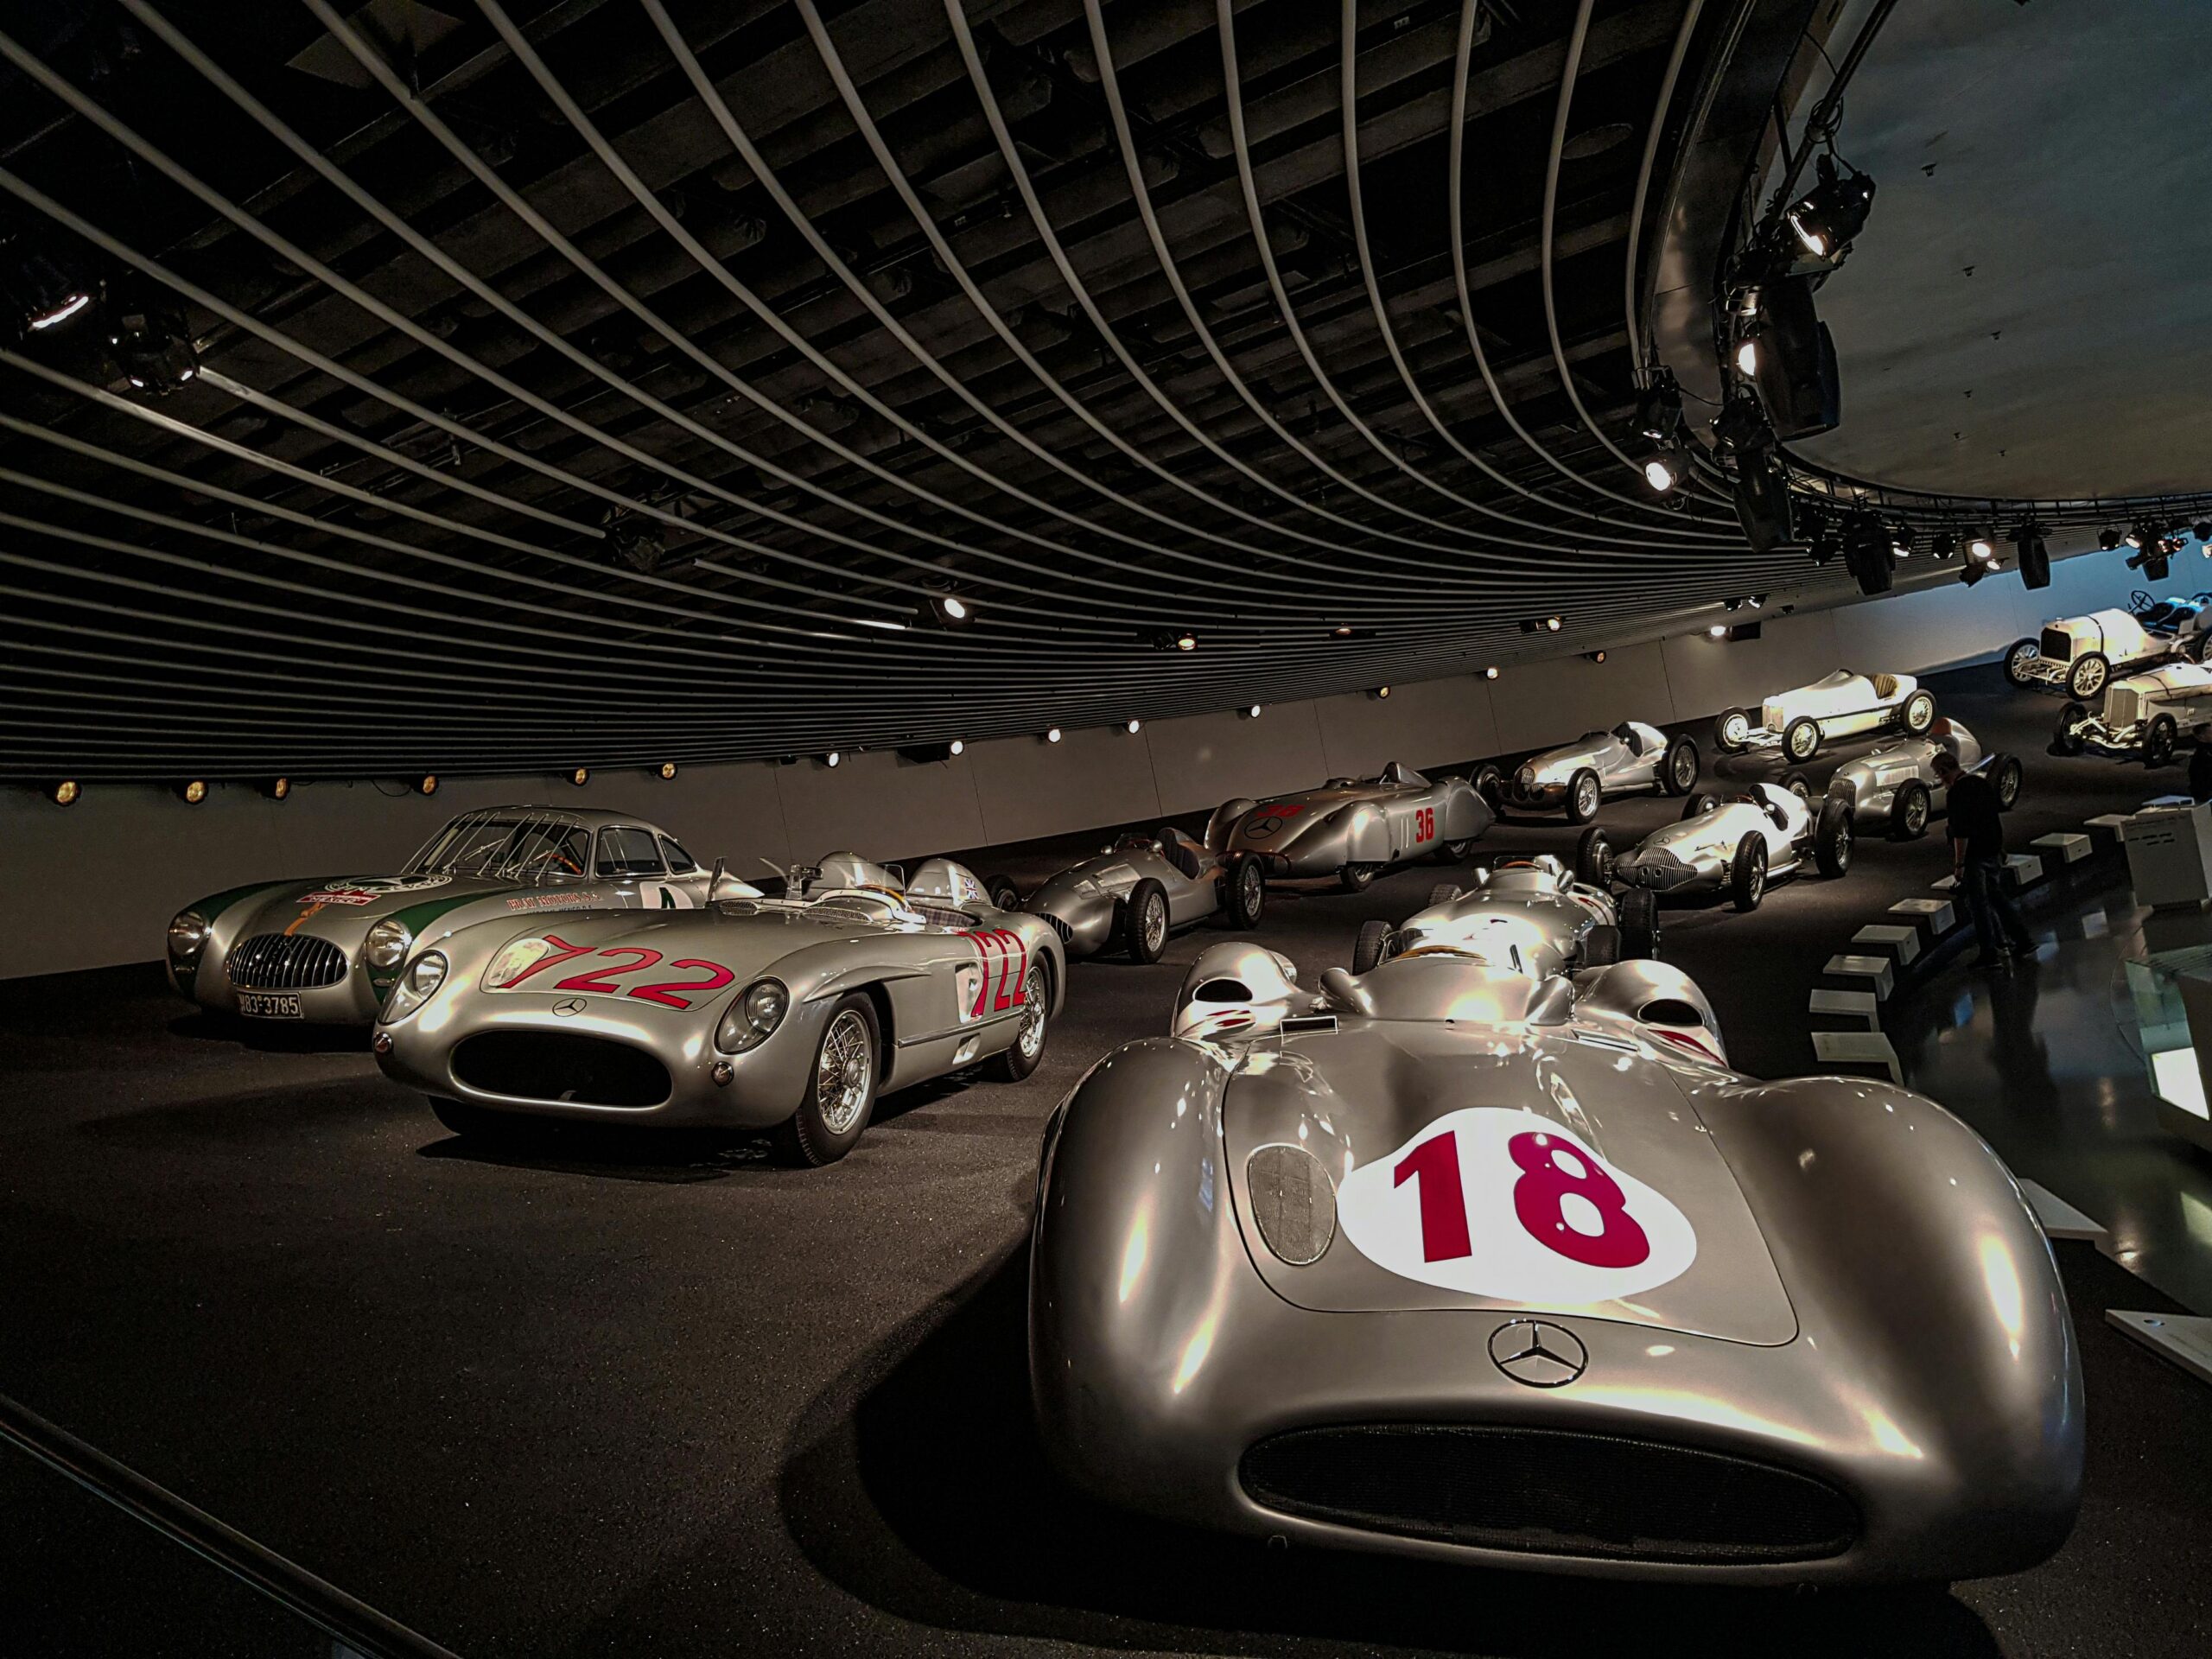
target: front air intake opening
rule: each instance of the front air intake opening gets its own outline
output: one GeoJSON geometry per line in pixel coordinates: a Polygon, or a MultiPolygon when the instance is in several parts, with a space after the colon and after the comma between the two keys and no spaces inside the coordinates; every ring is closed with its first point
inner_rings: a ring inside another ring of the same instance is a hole
{"type": "Polygon", "coordinates": [[[1444,1424],[1384,1424],[1325,1427],[1291,1431],[1254,1444],[1240,1462],[1240,1481],[1255,1503],[1285,1515],[1380,1533],[1486,1549],[1629,1561],[1719,1565],[1814,1560],[1842,1554],[1859,1535],[1859,1518],[1852,1501],[1821,1480],[1764,1463],[1703,1450],[1611,1436],[1535,1428],[1444,1424]]]}
{"type": "Polygon", "coordinates": [[[661,1105],[671,1092],[671,1073],[658,1058],[625,1043],[582,1033],[524,1031],[491,1031],[466,1038],[454,1050],[452,1070],[457,1081],[480,1092],[512,1098],[591,1106],[639,1109],[661,1105]]]}

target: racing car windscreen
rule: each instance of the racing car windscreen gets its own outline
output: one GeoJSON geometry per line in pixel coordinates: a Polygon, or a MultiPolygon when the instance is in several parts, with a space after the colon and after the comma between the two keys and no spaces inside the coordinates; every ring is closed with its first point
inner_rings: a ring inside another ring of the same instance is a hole
{"type": "Polygon", "coordinates": [[[563,816],[475,813],[455,817],[410,861],[404,873],[542,880],[583,876],[588,869],[590,837],[582,826],[563,816]]]}

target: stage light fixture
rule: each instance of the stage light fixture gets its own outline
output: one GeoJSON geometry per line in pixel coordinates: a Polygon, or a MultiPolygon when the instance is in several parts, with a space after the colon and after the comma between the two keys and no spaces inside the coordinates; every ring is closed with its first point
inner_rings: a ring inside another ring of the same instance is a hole
{"type": "Polygon", "coordinates": [[[1391,695],[1392,687],[1386,684],[1371,689],[1368,693],[1370,699],[1377,701],[1388,700],[1391,695]]]}
{"type": "Polygon", "coordinates": [[[2024,588],[2031,589],[2049,587],[2050,580],[2050,559],[2043,528],[2031,521],[2024,521],[2015,527],[2011,538],[2016,553],[2016,560],[2024,588]]]}
{"type": "Polygon", "coordinates": [[[1241,717],[1247,720],[1255,720],[1260,717],[1262,712],[1262,706],[1255,703],[1247,706],[1240,711],[1241,717]]]}
{"type": "Polygon", "coordinates": [[[964,741],[956,738],[948,743],[947,747],[950,754],[957,757],[964,752],[964,741]]]}
{"type": "Polygon", "coordinates": [[[2202,543],[2212,543],[2212,520],[2202,520],[2196,523],[2192,527],[2193,535],[2202,543]]]}
{"type": "Polygon", "coordinates": [[[671,761],[664,761],[658,769],[658,775],[664,780],[671,780],[677,775],[678,768],[677,764],[671,761]]]}
{"type": "Polygon", "coordinates": [[[264,797],[271,801],[281,802],[287,798],[291,790],[291,780],[287,777],[278,776],[264,783],[260,787],[264,797]]]}
{"type": "Polygon", "coordinates": [[[1960,579],[1964,585],[1971,587],[1983,579],[1989,572],[1989,566],[1985,563],[1970,560],[1963,565],[1960,573],[1960,579]]]}
{"type": "Polygon", "coordinates": [[[1895,555],[1889,533],[1874,513],[1862,509],[1847,515],[1843,528],[1843,550],[1846,564],[1864,595],[1873,596],[1890,591],[1893,583],[1895,555]]]}
{"type": "Polygon", "coordinates": [[[1141,719],[1131,718],[1125,721],[1124,726],[1125,733],[1132,735],[1138,734],[1142,729],[1141,719]]]}
{"type": "Polygon", "coordinates": [[[1733,360],[1738,372],[1746,378],[1755,378],[1758,371],[1759,353],[1756,336],[1746,335],[1738,340],[1734,351],[1733,360]]]}
{"type": "Polygon", "coordinates": [[[666,554],[665,534],[659,520],[618,507],[609,512],[604,522],[607,541],[617,561],[639,573],[649,575],[658,571],[666,554]]]}
{"type": "Polygon", "coordinates": [[[416,785],[417,792],[425,797],[435,795],[440,785],[440,781],[436,774],[427,774],[420,779],[416,785]]]}
{"type": "Polygon", "coordinates": [[[569,780],[573,786],[582,787],[588,785],[590,776],[589,768],[583,766],[579,766],[573,769],[569,775],[569,780]]]}
{"type": "Polygon", "coordinates": [[[54,804],[65,807],[74,804],[80,797],[81,790],[78,781],[72,779],[65,779],[52,784],[45,791],[54,804]]]}
{"type": "Polygon", "coordinates": [[[1043,734],[1043,740],[1046,743],[1056,745],[1062,741],[1063,733],[1061,728],[1056,726],[1048,728],[1043,734]]]}
{"type": "Polygon", "coordinates": [[[1749,596],[1748,602],[1751,608],[1756,609],[1763,608],[1766,601],[1767,596],[1764,594],[1756,594],[1749,596]]]}
{"type": "Polygon", "coordinates": [[[1892,527],[1891,533],[1891,545],[1895,556],[1901,558],[1910,557],[1913,552],[1914,538],[1913,533],[1909,525],[1900,524],[1892,527]]]}
{"type": "Polygon", "coordinates": [[[1674,490],[1680,480],[1681,472],[1678,461],[1671,452],[1662,450],[1654,454],[1643,462],[1643,471],[1648,485],[1657,493],[1663,495],[1674,490]]]}
{"type": "Polygon", "coordinates": [[[1745,602],[1740,597],[1731,597],[1723,601],[1724,609],[1732,613],[1739,609],[1745,602]]]}
{"type": "Polygon", "coordinates": [[[1966,550],[1970,559],[1986,563],[1995,558],[1995,547],[1988,534],[1979,529],[1967,533],[1966,550]]]}
{"type": "Polygon", "coordinates": [[[1602,649],[1586,653],[1586,659],[1596,664],[1602,664],[1607,660],[1607,652],[1602,649]]]}
{"type": "Polygon", "coordinates": [[[825,768],[835,769],[842,764],[842,752],[835,750],[825,752],[822,758],[822,763],[825,768]]]}
{"type": "Polygon", "coordinates": [[[937,620],[947,626],[966,626],[974,620],[974,607],[957,594],[947,593],[935,595],[931,599],[931,608],[937,620]]]}
{"type": "Polygon", "coordinates": [[[1708,626],[1706,631],[1708,637],[1717,640],[1726,639],[1729,632],[1729,626],[1725,624],[1714,624],[1708,626]]]}
{"type": "MultiPolygon", "coordinates": [[[[118,288],[108,291],[109,348],[130,387],[156,397],[164,397],[189,383],[199,372],[197,349],[182,309],[163,297],[142,289],[149,297],[120,298],[118,288]]],[[[124,284],[129,289],[142,289],[134,279],[124,284]]]]}
{"type": "Polygon", "coordinates": [[[1562,625],[1561,618],[1557,615],[1551,615],[1542,619],[1542,626],[1545,630],[1554,632],[1560,631],[1562,625]]]}
{"type": "Polygon", "coordinates": [[[1803,251],[1817,258],[1836,262],[1866,225],[1877,185],[1871,176],[1853,168],[1840,175],[1834,153],[1825,153],[1817,159],[1815,186],[1787,211],[1787,220],[1803,251]]]}
{"type": "Polygon", "coordinates": [[[1501,671],[1497,665],[1486,666],[1484,671],[1484,677],[1488,681],[1494,681],[1499,678],[1501,671]]]}
{"type": "Polygon", "coordinates": [[[2097,544],[2101,550],[2115,550],[2121,544],[2122,537],[2121,533],[2117,528],[2107,527],[2098,532],[2097,544]]]}
{"type": "Polygon", "coordinates": [[[1639,395],[1635,429],[1652,442],[1663,447],[1672,444],[1683,423],[1681,394],[1672,372],[1662,367],[1656,370],[1639,395]]]}
{"type": "Polygon", "coordinates": [[[175,792],[185,804],[197,805],[205,801],[209,787],[204,780],[194,779],[175,786],[175,792]]]}
{"type": "Polygon", "coordinates": [[[1946,560],[1956,555],[1959,548],[1959,537],[1956,532],[1946,531],[1936,533],[1930,539],[1929,549],[1930,556],[1938,561],[1946,560]]]}

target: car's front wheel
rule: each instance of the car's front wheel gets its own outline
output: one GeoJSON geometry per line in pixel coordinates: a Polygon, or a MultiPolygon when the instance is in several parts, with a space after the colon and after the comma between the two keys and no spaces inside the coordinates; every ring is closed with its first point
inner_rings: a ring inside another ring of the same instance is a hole
{"type": "Polygon", "coordinates": [[[1169,907],[1164,888],[1158,880],[1147,877],[1137,883],[1124,902],[1122,915],[1123,946],[1131,961],[1141,963],[1157,963],[1163,953],[1169,932],[1169,907]]]}
{"type": "Polygon", "coordinates": [[[1891,814],[1891,830],[1896,838],[1903,840],[1916,839],[1925,832],[1931,813],[1931,795],[1927,786],[1917,779],[1909,779],[1899,785],[1893,798],[1891,814]]]}
{"type": "Polygon", "coordinates": [[[2010,811],[2018,802],[2024,785],[2024,766],[2018,758],[2004,754],[1992,769],[1993,785],[2001,810],[2010,811]]]}
{"type": "Polygon", "coordinates": [[[1001,911],[1015,912],[1022,908],[1020,893],[1011,879],[1002,874],[995,874],[987,879],[985,885],[992,905],[1001,911]]]}
{"type": "Polygon", "coordinates": [[[2177,724],[2171,715],[2159,715],[2152,719],[2145,729],[2142,745],[2143,758],[2147,766],[2156,767],[2168,765],[2174,759],[2178,740],[2177,724]]]}
{"type": "Polygon", "coordinates": [[[2063,707],[2056,725],[2050,752],[2063,756],[2075,756],[2082,753],[2086,743],[2078,728],[2088,719],[2088,711],[2085,705],[2076,702],[2069,702],[2063,707]]]}
{"type": "Polygon", "coordinates": [[[1477,767],[1471,778],[1471,784],[1476,793],[1496,811],[1503,804],[1504,775],[1503,770],[1493,762],[1484,762],[1477,767]]]}
{"type": "Polygon", "coordinates": [[[1818,721],[1810,717],[1800,716],[1789,721],[1783,733],[1783,746],[1785,755],[1791,761],[1801,764],[1812,759],[1820,747],[1821,730],[1818,721]]]}
{"type": "Polygon", "coordinates": [[[1032,965],[1025,981],[1022,1010],[1014,1042],[985,1065],[985,1074],[998,1082],[1018,1083],[1036,1071],[1046,1048],[1049,1015],[1046,978],[1042,965],[1032,965]]]}
{"type": "Polygon", "coordinates": [[[1576,771],[1569,780],[1566,799],[1566,812],[1568,823],[1578,825],[1586,823],[1595,817],[1602,801],[1602,788],[1595,770],[1583,768],[1576,771]]]}
{"type": "Polygon", "coordinates": [[[1225,876],[1224,916],[1231,926],[1246,931],[1257,925],[1264,910],[1265,896],[1264,874],[1256,858],[1242,855],[1233,861],[1225,876]]]}
{"type": "Polygon", "coordinates": [[[780,1128],[778,1139],[788,1160],[817,1168],[841,1160],[860,1139],[870,1118],[880,1078],[880,1032],[874,1004],[865,994],[854,991],[841,998],[829,1013],[803,1096],[792,1116],[780,1128]]]}
{"type": "Polygon", "coordinates": [[[1624,893],[1620,899],[1618,913],[1622,942],[1621,950],[1624,959],[1656,960],[1660,954],[1661,927],[1656,892],[1640,887],[1624,893]]]}
{"type": "Polygon", "coordinates": [[[1738,912],[1747,912],[1757,909],[1764,895],[1767,877],[1768,858],[1764,840],[1758,833],[1750,831],[1741,838],[1732,859],[1730,871],[1730,890],[1734,906],[1738,912]]]}
{"type": "Polygon", "coordinates": [[[1751,728],[1750,718],[1746,711],[1739,708],[1730,708],[1716,718],[1713,738],[1717,747],[1724,753],[1739,753],[1747,747],[1751,728]]]}
{"type": "Polygon", "coordinates": [[[1372,883],[1382,867],[1372,863],[1354,863],[1344,866],[1339,873],[1340,884],[1346,892],[1355,893],[1364,892],[1372,883]]]}
{"type": "Polygon", "coordinates": [[[1854,849],[1854,835],[1851,806],[1841,799],[1831,798],[1823,804],[1815,823],[1814,838],[1816,866],[1824,876],[1840,877],[1848,871],[1854,849]]]}
{"type": "Polygon", "coordinates": [[[1386,956],[1391,931],[1389,924],[1380,918],[1374,918],[1363,923],[1357,937],[1351,961],[1351,972],[1356,975],[1364,975],[1380,964],[1386,956]]]}
{"type": "Polygon", "coordinates": [[[1474,845],[1472,838],[1441,842],[1436,855],[1438,862],[1454,864],[1464,861],[1471,851],[1474,845]]]}
{"type": "Polygon", "coordinates": [[[2069,669],[2067,684],[2069,695],[2077,700],[2086,700],[2093,697],[2103,689],[2109,677],[2108,659],[2101,653],[2089,652],[2076,659],[2069,669]]]}
{"type": "Polygon", "coordinates": [[[2040,654],[2038,640],[2024,638],[2016,642],[2007,652],[2003,661],[2004,673],[2008,683],[2015,688],[2024,687],[2030,683],[2029,666],[2039,659],[2040,654]]]}
{"type": "Polygon", "coordinates": [[[1904,731],[1913,736],[1923,736],[1933,726],[1936,714],[1936,703],[1932,694],[1924,690],[1916,690],[1905,701],[1900,712],[1901,723],[1904,731]]]}
{"type": "Polygon", "coordinates": [[[1660,780],[1665,793],[1674,796],[1685,795],[1695,784],[1700,774],[1701,761],[1694,739],[1689,734],[1679,734],[1669,742],[1661,769],[1660,780]]]}
{"type": "Polygon", "coordinates": [[[1606,834],[1602,827],[1593,825],[1584,831],[1576,850],[1574,868],[1577,880],[1593,886],[1603,886],[1610,880],[1612,872],[1612,855],[1606,834]]]}

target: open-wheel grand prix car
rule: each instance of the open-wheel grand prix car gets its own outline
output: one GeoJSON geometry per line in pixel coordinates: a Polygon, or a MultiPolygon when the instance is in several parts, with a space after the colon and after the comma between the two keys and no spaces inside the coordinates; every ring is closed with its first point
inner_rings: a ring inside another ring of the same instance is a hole
{"type": "Polygon", "coordinates": [[[2163,766],[2171,760],[2180,742],[2212,720],[2212,666],[2177,661],[2107,684],[2100,710],[2094,713],[2080,702],[2069,702],[2061,709],[2050,749],[2054,754],[2077,755],[2085,750],[2116,758],[2139,758],[2151,766],[2163,766]]]}
{"type": "Polygon", "coordinates": [[[1655,893],[1637,888],[1617,897],[1610,888],[1581,882],[1554,855],[1502,855],[1475,872],[1471,887],[1446,881],[1432,889],[1427,906],[1395,927],[1378,918],[1362,924],[1351,963],[1354,974],[1363,974],[1384,960],[1411,954],[1448,954],[1516,972],[1545,975],[1658,956],[1659,927],[1655,893]]]}
{"type": "Polygon", "coordinates": [[[1713,734],[1716,747],[1728,754],[1754,748],[1779,747],[1789,761],[1801,764],[1813,758],[1824,741],[1882,731],[1897,731],[1914,737],[1926,734],[1937,715],[1935,697],[1911,676],[1858,673],[1840,669],[1818,682],[1767,697],[1755,718],[1742,708],[1725,710],[1716,720],[1713,734]]]}
{"type": "Polygon", "coordinates": [[[932,858],[906,882],[893,870],[842,852],[791,873],[785,898],[723,899],[683,913],[606,912],[480,923],[414,955],[383,1010],[371,1046],[387,1075],[428,1095],[440,1120],[460,1135],[485,1135],[550,1118],[606,1124],[773,1128],[792,1160],[817,1166],[843,1156],[867,1128],[877,1096],[982,1064],[1008,1082],[1033,1071],[1065,991],[1065,955],[1058,936],[1038,918],[995,910],[980,880],[961,865],[932,858]]]}
{"type": "Polygon", "coordinates": [[[1509,806],[1523,810],[1563,810],[1569,823],[1584,823],[1594,817],[1602,801],[1613,796],[1655,791],[1680,796],[1695,786],[1700,761],[1694,740],[1684,734],[1669,740],[1658,728],[1642,722],[1625,721],[1610,730],[1589,732],[1573,742],[1528,758],[1509,773],[1494,763],[1485,762],[1473,774],[1474,787],[1495,808],[1509,806]]]}
{"type": "Polygon", "coordinates": [[[1397,957],[1358,976],[1332,968],[1309,993],[1275,952],[1230,942],[1206,950],[1184,983],[1169,1037],[1132,1042],[1098,1064],[1049,1121],[1042,1155],[1028,1274],[1030,1376],[1043,1446],[1065,1478],[1115,1503],[1165,1520],[1267,1538],[1550,1572],[1759,1583],[1943,1581],[2021,1570],[2057,1549],[2078,1511],[2085,1449],[2082,1372],[2052,1250],[2012,1176],[1973,1132],[1927,1098],[1865,1077],[1754,1080],[1731,1070],[1706,996],[1675,967],[1631,961],[1565,977],[1517,975],[1446,954],[1397,957]]]}
{"type": "Polygon", "coordinates": [[[1852,804],[1831,795],[1815,803],[1804,791],[1780,784],[1757,782],[1737,792],[1693,794],[1679,823],[1662,828],[1625,853],[1616,852],[1598,826],[1586,830],[1578,847],[1576,869],[1579,879],[1600,887],[1612,882],[1667,894],[1726,891],[1739,912],[1757,909],[1771,879],[1796,872],[1810,861],[1826,876],[1843,876],[1852,860],[1854,836],[1852,804]]]}
{"type": "Polygon", "coordinates": [[[1044,919],[1059,935],[1071,957],[1084,958],[1116,946],[1140,963],[1159,961],[1170,931],[1217,915],[1239,930],[1256,926],[1263,910],[1265,881],[1259,860],[1249,854],[1215,852],[1169,824],[1153,831],[1126,834],[1101,853],[1052,876],[1020,907],[1044,919]]]}
{"type": "MultiPolygon", "coordinates": [[[[467,811],[451,818],[395,874],[280,881],[228,890],[189,905],[169,923],[167,963],[175,988],[211,1012],[255,1018],[365,1027],[372,1021],[409,954],[423,943],[487,918],[590,909],[688,909],[704,902],[711,876],[666,830],[635,815],[512,805],[467,811]]],[[[755,891],[725,877],[722,893],[755,891]]]]}
{"type": "Polygon", "coordinates": [[[1433,780],[1394,760],[1372,779],[1335,778],[1316,790],[1271,798],[1266,804],[1240,798],[1218,807],[1206,828],[1205,846],[1224,860],[1245,854],[1255,859],[1269,880],[1338,880],[1349,891],[1363,891],[1380,873],[1395,865],[1432,854],[1451,861],[1461,859],[1495,821],[1495,812],[1465,779],[1450,775],[1433,780]]]}
{"type": "Polygon", "coordinates": [[[1855,830],[1910,839],[1923,835],[1932,816],[1947,809],[1947,790],[1934,769],[1934,759],[1940,753],[1949,753],[1966,772],[1987,776],[2001,810],[2009,810],[2017,804],[2024,782],[2024,767],[2018,757],[1994,752],[1985,753],[1977,739],[1959,721],[1942,719],[1924,737],[1896,739],[1839,766],[1827,783],[1827,796],[1849,804],[1855,830]]]}
{"type": "Polygon", "coordinates": [[[2008,649],[2003,663],[2006,678],[2015,686],[2034,685],[2063,689],[2072,697],[2085,701],[2096,696],[2113,676],[2169,659],[2201,661],[2205,652],[2212,614],[2212,594],[2199,594],[2187,599],[2161,600],[2139,589],[2131,594],[2127,609],[2109,608],[2082,616],[2055,619],[2044,625],[2038,638],[2023,638],[2008,649]]]}

